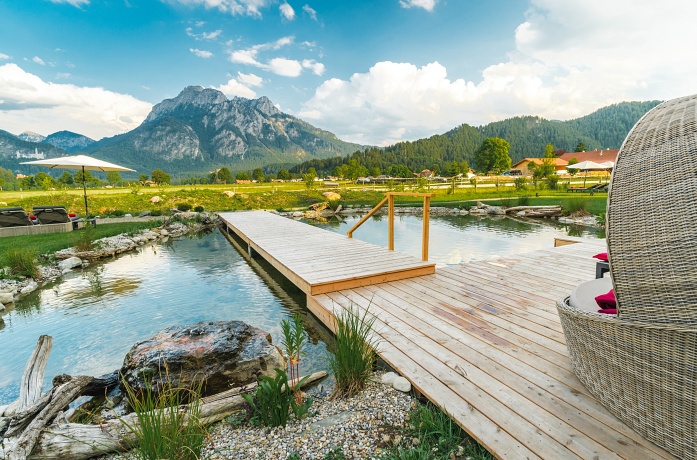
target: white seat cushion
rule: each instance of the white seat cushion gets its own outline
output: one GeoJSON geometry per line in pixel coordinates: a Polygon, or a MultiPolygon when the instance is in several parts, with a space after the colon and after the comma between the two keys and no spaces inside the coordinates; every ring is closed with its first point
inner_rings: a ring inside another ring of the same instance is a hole
{"type": "Polygon", "coordinates": [[[606,277],[596,279],[580,284],[572,293],[569,300],[570,306],[575,308],[581,310],[597,313],[599,307],[594,298],[600,295],[605,294],[613,287],[611,277],[607,276],[606,277]]]}

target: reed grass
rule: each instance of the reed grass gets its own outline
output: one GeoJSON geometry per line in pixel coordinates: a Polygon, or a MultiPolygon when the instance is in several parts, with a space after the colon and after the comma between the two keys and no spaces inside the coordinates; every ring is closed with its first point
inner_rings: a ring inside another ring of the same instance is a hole
{"type": "Polygon", "coordinates": [[[18,247],[13,248],[9,248],[0,255],[0,268],[7,267],[6,275],[13,277],[26,276],[37,280],[40,276],[39,265],[37,261],[37,254],[35,250],[18,247]]]}
{"type": "Polygon", "coordinates": [[[351,397],[363,390],[372,373],[376,358],[375,350],[378,345],[371,332],[375,318],[369,315],[368,308],[362,314],[351,305],[335,318],[335,349],[330,358],[330,366],[336,380],[336,385],[332,397],[351,397]]]}

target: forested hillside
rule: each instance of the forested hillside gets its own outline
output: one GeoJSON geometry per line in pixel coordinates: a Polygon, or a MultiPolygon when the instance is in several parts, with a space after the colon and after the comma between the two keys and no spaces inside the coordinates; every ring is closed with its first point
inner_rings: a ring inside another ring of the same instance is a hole
{"type": "Polygon", "coordinates": [[[429,169],[445,174],[464,172],[465,162],[473,166],[474,153],[486,137],[497,137],[507,140],[511,145],[509,153],[514,163],[524,157],[542,157],[547,144],[551,143],[557,150],[572,151],[582,141],[588,149],[619,149],[630,128],[648,111],[661,101],[644,102],[625,102],[602,108],[584,117],[567,121],[553,121],[531,116],[513,118],[488,124],[477,128],[464,124],[448,132],[412,142],[402,142],[383,148],[370,148],[344,157],[309,161],[295,167],[292,171],[300,173],[312,167],[322,174],[335,174],[344,164],[352,172],[389,174],[399,166],[405,166],[413,172],[429,169]]]}

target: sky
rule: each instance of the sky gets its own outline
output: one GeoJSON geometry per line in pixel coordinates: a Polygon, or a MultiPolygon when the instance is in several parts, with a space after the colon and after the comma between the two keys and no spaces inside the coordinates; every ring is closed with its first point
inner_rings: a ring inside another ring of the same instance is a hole
{"type": "Polygon", "coordinates": [[[282,111],[301,118],[346,140],[363,144],[384,145],[440,134],[465,123],[475,126],[524,114],[562,120],[577,118],[609,104],[625,101],[663,100],[697,93],[697,50],[694,30],[697,23],[697,2],[683,0],[347,0],[0,0],[0,128],[15,134],[28,130],[45,135],[64,129],[99,139],[126,132],[140,125],[155,103],[174,97],[188,85],[220,89],[228,98],[268,96],[282,111]]]}

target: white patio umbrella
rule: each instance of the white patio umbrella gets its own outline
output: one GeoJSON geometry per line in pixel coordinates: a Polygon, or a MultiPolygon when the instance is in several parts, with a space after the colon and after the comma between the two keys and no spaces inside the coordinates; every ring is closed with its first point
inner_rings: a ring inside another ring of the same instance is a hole
{"type": "Polygon", "coordinates": [[[43,166],[53,169],[69,169],[82,170],[83,187],[85,207],[86,212],[85,217],[89,219],[87,196],[86,191],[85,170],[106,172],[111,171],[122,171],[135,172],[135,170],[127,168],[111,163],[96,159],[92,157],[84,155],[75,155],[77,156],[61,157],[43,160],[39,160],[28,162],[24,162],[21,164],[27,164],[43,166]]]}
{"type": "MultiPolygon", "coordinates": [[[[608,168],[601,164],[591,161],[585,161],[571,165],[567,165],[566,169],[577,169],[585,171],[596,170],[605,170],[608,168]]],[[[584,188],[586,183],[587,175],[584,178],[584,188]]]]}

